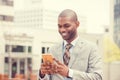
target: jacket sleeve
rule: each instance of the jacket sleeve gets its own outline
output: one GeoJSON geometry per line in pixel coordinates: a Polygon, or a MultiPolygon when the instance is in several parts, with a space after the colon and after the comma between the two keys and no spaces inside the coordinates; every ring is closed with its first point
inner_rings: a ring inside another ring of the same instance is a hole
{"type": "Polygon", "coordinates": [[[40,76],[38,76],[38,80],[49,80],[49,76],[47,75],[46,74],[44,78],[40,78],[40,76]]]}

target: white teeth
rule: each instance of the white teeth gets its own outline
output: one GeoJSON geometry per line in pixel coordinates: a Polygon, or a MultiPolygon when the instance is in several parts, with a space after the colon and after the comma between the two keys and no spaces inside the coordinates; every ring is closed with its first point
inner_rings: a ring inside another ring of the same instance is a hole
{"type": "Polygon", "coordinates": [[[64,36],[68,35],[66,33],[62,33],[63,37],[64,36]]]}

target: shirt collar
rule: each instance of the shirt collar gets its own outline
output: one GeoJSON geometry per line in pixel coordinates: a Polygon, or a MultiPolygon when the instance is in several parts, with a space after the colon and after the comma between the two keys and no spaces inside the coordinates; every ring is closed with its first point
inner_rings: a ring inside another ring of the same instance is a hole
{"type": "MultiPolygon", "coordinates": [[[[74,47],[79,38],[79,36],[77,36],[71,43],[74,47]]],[[[66,44],[68,44],[66,40],[62,41],[64,42],[64,48],[66,44]]]]}

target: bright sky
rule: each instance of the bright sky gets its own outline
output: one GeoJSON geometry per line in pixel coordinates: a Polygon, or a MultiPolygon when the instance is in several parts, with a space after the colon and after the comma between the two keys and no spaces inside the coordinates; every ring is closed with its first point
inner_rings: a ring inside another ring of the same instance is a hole
{"type": "Polygon", "coordinates": [[[90,33],[103,33],[104,26],[107,26],[105,25],[109,26],[110,18],[109,20],[110,14],[110,0],[16,0],[17,4],[15,5],[16,7],[14,8],[20,9],[28,7],[29,8],[36,6],[38,4],[37,8],[39,5],[39,7],[42,6],[47,9],[49,9],[59,11],[63,10],[67,8],[72,9],[76,12],[82,16],[85,16],[87,20],[87,25],[86,23],[87,28],[87,32],[90,33]],[[33,5],[32,3],[35,2],[37,3],[33,5]],[[43,4],[41,5],[38,3],[40,3],[43,2],[43,4]],[[28,6],[25,5],[30,5],[28,6]]]}

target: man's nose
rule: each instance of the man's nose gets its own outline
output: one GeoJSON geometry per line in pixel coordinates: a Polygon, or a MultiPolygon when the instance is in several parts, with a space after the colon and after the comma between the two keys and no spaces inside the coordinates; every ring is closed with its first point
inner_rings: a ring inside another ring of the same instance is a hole
{"type": "Polygon", "coordinates": [[[67,30],[63,27],[61,27],[60,31],[63,32],[65,32],[67,30]]]}

